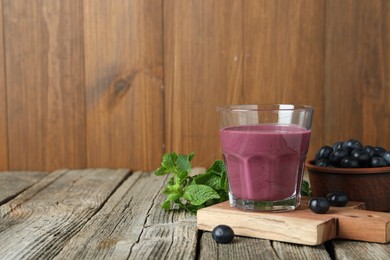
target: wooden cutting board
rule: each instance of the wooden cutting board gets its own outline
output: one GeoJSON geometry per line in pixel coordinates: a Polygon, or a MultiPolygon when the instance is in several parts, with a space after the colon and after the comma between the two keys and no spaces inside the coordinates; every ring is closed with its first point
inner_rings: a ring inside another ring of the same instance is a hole
{"type": "Polygon", "coordinates": [[[296,211],[275,213],[271,212],[253,212],[243,211],[235,208],[231,208],[228,201],[199,210],[197,214],[197,227],[202,230],[211,231],[217,225],[224,224],[231,227],[236,235],[260,238],[295,243],[309,245],[319,245],[331,239],[338,238],[374,242],[385,243],[390,242],[390,213],[363,210],[365,204],[358,202],[350,202],[344,207],[331,207],[329,211],[325,214],[316,214],[310,211],[307,205],[308,200],[304,198],[300,206],[296,211]]]}

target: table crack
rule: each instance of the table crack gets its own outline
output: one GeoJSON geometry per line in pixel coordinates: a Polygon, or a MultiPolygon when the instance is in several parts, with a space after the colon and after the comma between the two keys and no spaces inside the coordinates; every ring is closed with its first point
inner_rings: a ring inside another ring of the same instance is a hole
{"type": "Polygon", "coordinates": [[[145,229],[146,228],[148,227],[147,223],[151,215],[151,211],[154,207],[156,203],[156,201],[161,191],[164,187],[165,186],[166,178],[164,182],[163,181],[160,188],[158,189],[157,190],[150,206],[147,211],[144,223],[143,224],[142,229],[135,243],[132,244],[128,254],[127,259],[130,259],[133,249],[135,245],[140,243],[141,239],[145,229]]]}

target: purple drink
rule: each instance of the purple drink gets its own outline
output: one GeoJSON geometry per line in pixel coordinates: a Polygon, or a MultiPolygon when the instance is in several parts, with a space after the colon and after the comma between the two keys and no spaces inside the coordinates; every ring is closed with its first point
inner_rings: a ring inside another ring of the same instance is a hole
{"type": "Polygon", "coordinates": [[[311,131],[295,125],[265,124],[257,125],[245,125],[241,126],[227,127],[220,129],[220,137],[225,161],[227,166],[229,181],[231,195],[236,199],[246,201],[246,200],[257,201],[276,201],[285,200],[291,198],[299,197],[300,188],[303,172],[304,164],[309,145],[311,131]]]}

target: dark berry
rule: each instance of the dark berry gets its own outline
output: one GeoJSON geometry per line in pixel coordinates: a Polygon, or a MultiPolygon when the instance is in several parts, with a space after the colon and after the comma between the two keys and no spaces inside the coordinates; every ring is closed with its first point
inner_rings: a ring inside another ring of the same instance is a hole
{"type": "Polygon", "coordinates": [[[359,161],[359,165],[362,167],[367,167],[371,158],[370,154],[363,148],[356,148],[358,149],[354,149],[351,153],[351,156],[355,158],[359,161]]]}
{"type": "Polygon", "coordinates": [[[349,154],[348,150],[343,148],[339,148],[331,153],[329,157],[329,160],[332,164],[337,165],[338,165],[343,158],[347,156],[349,156],[349,154]]]}
{"type": "Polygon", "coordinates": [[[342,147],[344,143],[345,142],[339,141],[341,142],[337,142],[332,145],[333,150],[338,150],[336,149],[342,148],[342,147]]]}
{"type": "Polygon", "coordinates": [[[319,197],[314,197],[310,199],[309,203],[309,207],[311,211],[317,214],[322,214],[326,213],[329,209],[330,207],[330,203],[327,198],[319,197]]]}
{"type": "Polygon", "coordinates": [[[383,158],[387,163],[389,167],[390,165],[390,151],[388,151],[384,153],[382,157],[383,157],[383,158]]]}
{"type": "Polygon", "coordinates": [[[366,146],[362,149],[366,150],[367,153],[369,153],[370,157],[373,157],[375,153],[374,147],[373,147],[369,145],[366,146]]]}
{"type": "Polygon", "coordinates": [[[387,150],[382,147],[378,146],[377,146],[375,147],[374,148],[374,152],[375,150],[374,157],[382,157],[383,155],[386,151],[387,150]]]}
{"type": "Polygon", "coordinates": [[[327,194],[327,198],[331,206],[339,207],[343,207],[348,203],[348,199],[347,195],[343,192],[334,192],[327,194]]]}
{"type": "Polygon", "coordinates": [[[319,160],[324,159],[328,159],[330,154],[333,152],[333,148],[329,146],[325,146],[321,147],[316,153],[315,158],[316,163],[319,160]]]}
{"type": "Polygon", "coordinates": [[[357,140],[355,139],[351,139],[343,143],[342,148],[344,148],[350,151],[351,151],[357,148],[362,148],[362,144],[357,140]]]}
{"type": "Polygon", "coordinates": [[[343,158],[342,159],[340,162],[340,166],[346,168],[358,168],[360,167],[358,159],[355,158],[350,156],[347,156],[343,158]]]}
{"type": "Polygon", "coordinates": [[[315,165],[317,166],[326,167],[330,166],[331,164],[329,160],[327,159],[321,159],[317,161],[316,161],[315,165]]]}
{"type": "Polygon", "coordinates": [[[370,164],[371,167],[384,167],[388,166],[387,161],[382,157],[372,157],[370,164]]]}
{"type": "Polygon", "coordinates": [[[229,243],[233,240],[234,236],[234,232],[231,227],[230,227],[226,225],[217,225],[212,231],[212,237],[217,243],[221,243],[224,244],[229,243]]]}

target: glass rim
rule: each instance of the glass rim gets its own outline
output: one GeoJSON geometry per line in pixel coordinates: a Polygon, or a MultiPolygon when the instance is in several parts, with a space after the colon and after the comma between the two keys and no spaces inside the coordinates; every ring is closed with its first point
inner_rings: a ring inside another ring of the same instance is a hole
{"type": "Polygon", "coordinates": [[[228,111],[233,112],[257,111],[294,111],[305,110],[310,111],[315,110],[313,106],[297,104],[244,104],[240,105],[231,105],[217,106],[217,111],[222,112],[228,111]]]}

